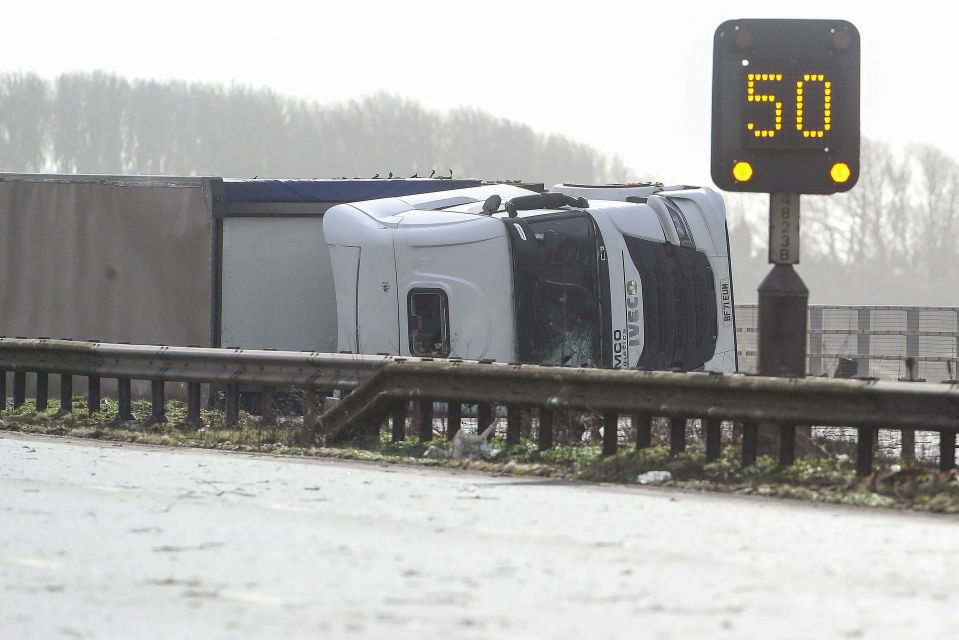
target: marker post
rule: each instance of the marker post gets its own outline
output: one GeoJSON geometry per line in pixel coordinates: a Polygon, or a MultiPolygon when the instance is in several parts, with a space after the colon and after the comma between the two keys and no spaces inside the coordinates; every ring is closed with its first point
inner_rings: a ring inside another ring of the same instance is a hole
{"type": "Polygon", "coordinates": [[[758,326],[759,342],[758,372],[762,375],[788,377],[802,377],[806,375],[808,299],[809,292],[793,265],[799,264],[800,196],[794,193],[770,194],[769,243],[768,261],[774,266],[758,288],[759,306],[758,326]]]}

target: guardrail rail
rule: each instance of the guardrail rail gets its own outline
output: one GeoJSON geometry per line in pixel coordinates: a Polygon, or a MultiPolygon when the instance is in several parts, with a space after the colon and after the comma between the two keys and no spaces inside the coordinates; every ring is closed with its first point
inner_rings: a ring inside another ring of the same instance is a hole
{"type": "MultiPolygon", "coordinates": [[[[670,449],[674,454],[685,450],[688,420],[702,420],[707,460],[719,458],[723,420],[742,424],[742,464],[755,464],[760,427],[779,432],[779,463],[790,464],[795,460],[795,437],[797,425],[839,426],[857,429],[857,472],[863,476],[872,472],[877,429],[882,428],[939,432],[939,465],[942,470],[955,468],[956,433],[959,428],[959,383],[913,383],[821,378],[789,379],[737,374],[684,373],[557,367],[424,358],[115,344],[37,339],[0,339],[0,407],[6,407],[6,376],[13,372],[13,407],[25,403],[26,375],[36,375],[36,409],[46,409],[49,375],[60,375],[62,412],[72,411],[72,377],[88,377],[88,408],[93,413],[101,407],[100,379],[115,378],[118,382],[118,420],[132,420],[130,384],[133,379],[151,381],[151,420],[164,420],[166,383],[183,382],[188,384],[187,422],[200,423],[200,384],[226,385],[226,422],[235,424],[239,415],[240,386],[253,385],[269,397],[280,386],[339,392],[342,398],[318,418],[322,431],[335,441],[375,434],[389,415],[394,441],[406,437],[406,407],[411,400],[419,403],[421,440],[431,439],[434,402],[448,403],[448,438],[460,428],[463,404],[478,404],[478,430],[490,424],[496,406],[507,407],[506,442],[518,443],[523,412],[537,413],[539,448],[551,448],[554,417],[556,411],[590,411],[604,416],[603,455],[617,452],[619,416],[629,416],[636,432],[636,448],[650,447],[652,418],[670,419],[670,449]]],[[[274,419],[264,411],[264,421],[274,419]]]]}

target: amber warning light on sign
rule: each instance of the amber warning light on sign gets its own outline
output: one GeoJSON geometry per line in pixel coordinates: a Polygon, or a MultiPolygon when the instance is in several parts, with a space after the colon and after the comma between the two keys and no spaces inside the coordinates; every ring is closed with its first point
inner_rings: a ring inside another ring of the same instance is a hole
{"type": "Polygon", "coordinates": [[[728,191],[777,192],[827,194],[850,189],[858,179],[860,135],[859,128],[859,33],[852,24],[844,21],[818,20],[733,20],[717,28],[714,45],[712,149],[712,177],[717,186],[728,191]]]}

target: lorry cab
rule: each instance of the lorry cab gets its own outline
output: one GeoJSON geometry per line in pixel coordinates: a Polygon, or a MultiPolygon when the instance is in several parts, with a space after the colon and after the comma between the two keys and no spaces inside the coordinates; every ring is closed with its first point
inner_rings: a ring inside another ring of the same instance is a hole
{"type": "Polygon", "coordinates": [[[735,344],[725,214],[721,197],[711,190],[640,185],[603,186],[557,185],[546,195],[511,185],[493,185],[339,205],[329,210],[322,220],[335,280],[339,349],[343,351],[479,359],[545,364],[622,368],[735,370],[735,344]]]}

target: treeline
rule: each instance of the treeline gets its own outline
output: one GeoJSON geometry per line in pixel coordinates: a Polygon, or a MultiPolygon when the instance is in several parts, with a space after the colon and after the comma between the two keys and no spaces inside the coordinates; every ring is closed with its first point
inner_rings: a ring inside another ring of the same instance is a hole
{"type": "Polygon", "coordinates": [[[32,74],[0,75],[0,171],[37,172],[197,175],[240,177],[352,177],[429,175],[434,168],[438,175],[498,179],[607,181],[626,179],[630,172],[620,160],[558,135],[543,135],[526,126],[473,109],[458,109],[443,114],[426,109],[413,101],[385,93],[330,106],[282,96],[268,90],[194,83],[131,80],[103,73],[63,74],[51,82],[32,74]]]}
{"type": "MultiPolygon", "coordinates": [[[[31,74],[0,75],[0,171],[284,177],[351,177],[429,175],[434,168],[438,174],[480,178],[541,180],[549,184],[565,180],[600,182],[628,180],[637,177],[622,161],[561,136],[537,134],[531,127],[467,108],[438,113],[407,99],[385,93],[332,106],[281,96],[268,90],[192,83],[131,80],[103,73],[61,75],[52,82],[31,74]]],[[[920,145],[897,151],[880,142],[863,141],[860,183],[848,194],[829,197],[802,197],[802,275],[811,291],[811,303],[959,305],[959,163],[936,148],[920,145]]],[[[769,269],[766,259],[768,198],[764,196],[727,194],[737,302],[754,302],[756,287],[769,269]]]]}
{"type": "MultiPolygon", "coordinates": [[[[869,304],[959,306],[959,162],[933,146],[914,145],[900,151],[880,142],[863,140],[861,156],[861,175],[858,183],[849,193],[826,197],[803,196],[801,203],[802,236],[801,241],[802,262],[797,269],[809,287],[812,304],[869,304]]],[[[768,224],[768,196],[734,196],[726,198],[729,206],[737,301],[756,301],[756,288],[769,269],[766,259],[768,224]]]]}

